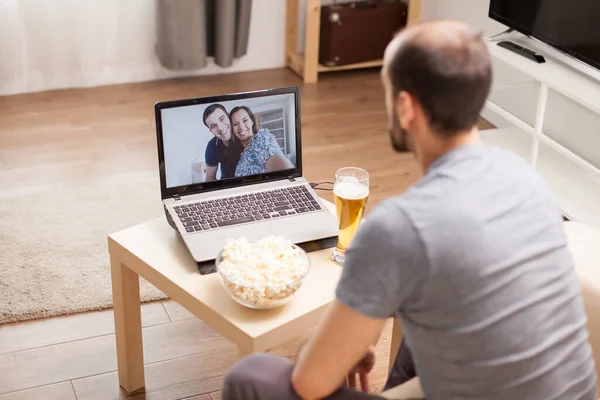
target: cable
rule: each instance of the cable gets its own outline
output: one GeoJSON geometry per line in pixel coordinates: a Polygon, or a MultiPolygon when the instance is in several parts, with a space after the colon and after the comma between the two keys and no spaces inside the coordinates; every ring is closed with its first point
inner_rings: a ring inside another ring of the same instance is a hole
{"type": "Polygon", "coordinates": [[[325,181],[324,182],[320,182],[314,183],[316,182],[311,182],[310,185],[313,189],[318,190],[331,191],[334,189],[332,188],[321,188],[318,186],[325,184],[329,184],[333,185],[334,183],[335,182],[325,181]]]}

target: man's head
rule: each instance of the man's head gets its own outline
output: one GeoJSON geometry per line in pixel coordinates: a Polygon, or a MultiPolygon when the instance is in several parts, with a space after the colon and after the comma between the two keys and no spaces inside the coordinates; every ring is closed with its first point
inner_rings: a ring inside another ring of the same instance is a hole
{"type": "Polygon", "coordinates": [[[231,123],[226,110],[222,104],[212,104],[205,109],[203,116],[203,121],[205,124],[213,134],[215,136],[223,141],[229,141],[231,138],[231,123]]]}
{"type": "Polygon", "coordinates": [[[419,148],[435,142],[448,142],[474,129],[490,89],[492,74],[489,54],[481,36],[462,23],[451,21],[434,21],[415,25],[405,29],[391,41],[385,52],[382,78],[386,94],[386,102],[392,143],[398,152],[407,147],[419,157],[419,153],[428,150],[419,148]]]}

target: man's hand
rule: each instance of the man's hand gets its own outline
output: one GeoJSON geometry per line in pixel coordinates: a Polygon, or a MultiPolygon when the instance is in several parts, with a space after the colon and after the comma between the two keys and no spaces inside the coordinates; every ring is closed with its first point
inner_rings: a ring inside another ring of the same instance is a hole
{"type": "Polygon", "coordinates": [[[369,379],[368,375],[372,370],[375,364],[375,350],[374,346],[370,346],[367,352],[361,361],[348,373],[347,378],[347,385],[352,388],[359,389],[356,386],[356,374],[358,374],[361,388],[362,392],[369,393],[369,379]]]}
{"type": "Polygon", "coordinates": [[[369,317],[347,306],[336,299],[329,308],[319,327],[299,354],[292,375],[292,385],[297,394],[303,399],[315,399],[324,398],[332,394],[347,380],[349,371],[362,371],[365,378],[372,367],[375,357],[366,357],[365,350],[377,341],[385,324],[386,320],[369,317]]]}
{"type": "Polygon", "coordinates": [[[206,175],[205,182],[209,182],[217,180],[216,179],[216,177],[218,166],[207,166],[207,170],[206,175]]]}

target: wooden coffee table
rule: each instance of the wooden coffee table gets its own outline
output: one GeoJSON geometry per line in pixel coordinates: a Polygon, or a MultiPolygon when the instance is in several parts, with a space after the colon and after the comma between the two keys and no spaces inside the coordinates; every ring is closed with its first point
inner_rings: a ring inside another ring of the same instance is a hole
{"type": "MultiPolygon", "coordinates": [[[[332,249],[309,253],[311,268],[295,299],[285,306],[271,310],[253,310],[239,305],[224,290],[217,274],[200,275],[195,262],[176,231],[169,226],[165,218],[161,217],[109,235],[108,246],[110,255],[117,351],[119,383],[129,393],[145,386],[139,282],[140,275],[163,292],[238,346],[243,353],[266,351],[315,327],[329,304],[334,300],[336,286],[341,274],[341,268],[330,260],[332,249]]],[[[331,212],[335,213],[334,205],[323,200],[331,212]]]]}

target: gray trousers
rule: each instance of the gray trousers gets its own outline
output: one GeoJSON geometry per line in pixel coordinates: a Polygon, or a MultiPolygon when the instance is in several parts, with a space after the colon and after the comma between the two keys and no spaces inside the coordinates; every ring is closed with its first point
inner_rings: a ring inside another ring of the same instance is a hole
{"type": "MultiPolygon", "coordinates": [[[[225,377],[222,392],[222,400],[301,400],[294,390],[291,384],[291,375],[294,364],[288,359],[267,354],[254,354],[243,359],[232,367],[225,377]]],[[[395,362],[384,389],[396,386],[416,376],[411,354],[403,341],[396,357],[395,362]]],[[[381,396],[363,393],[347,387],[341,387],[325,400],[364,400],[383,399],[381,396]]]]}

